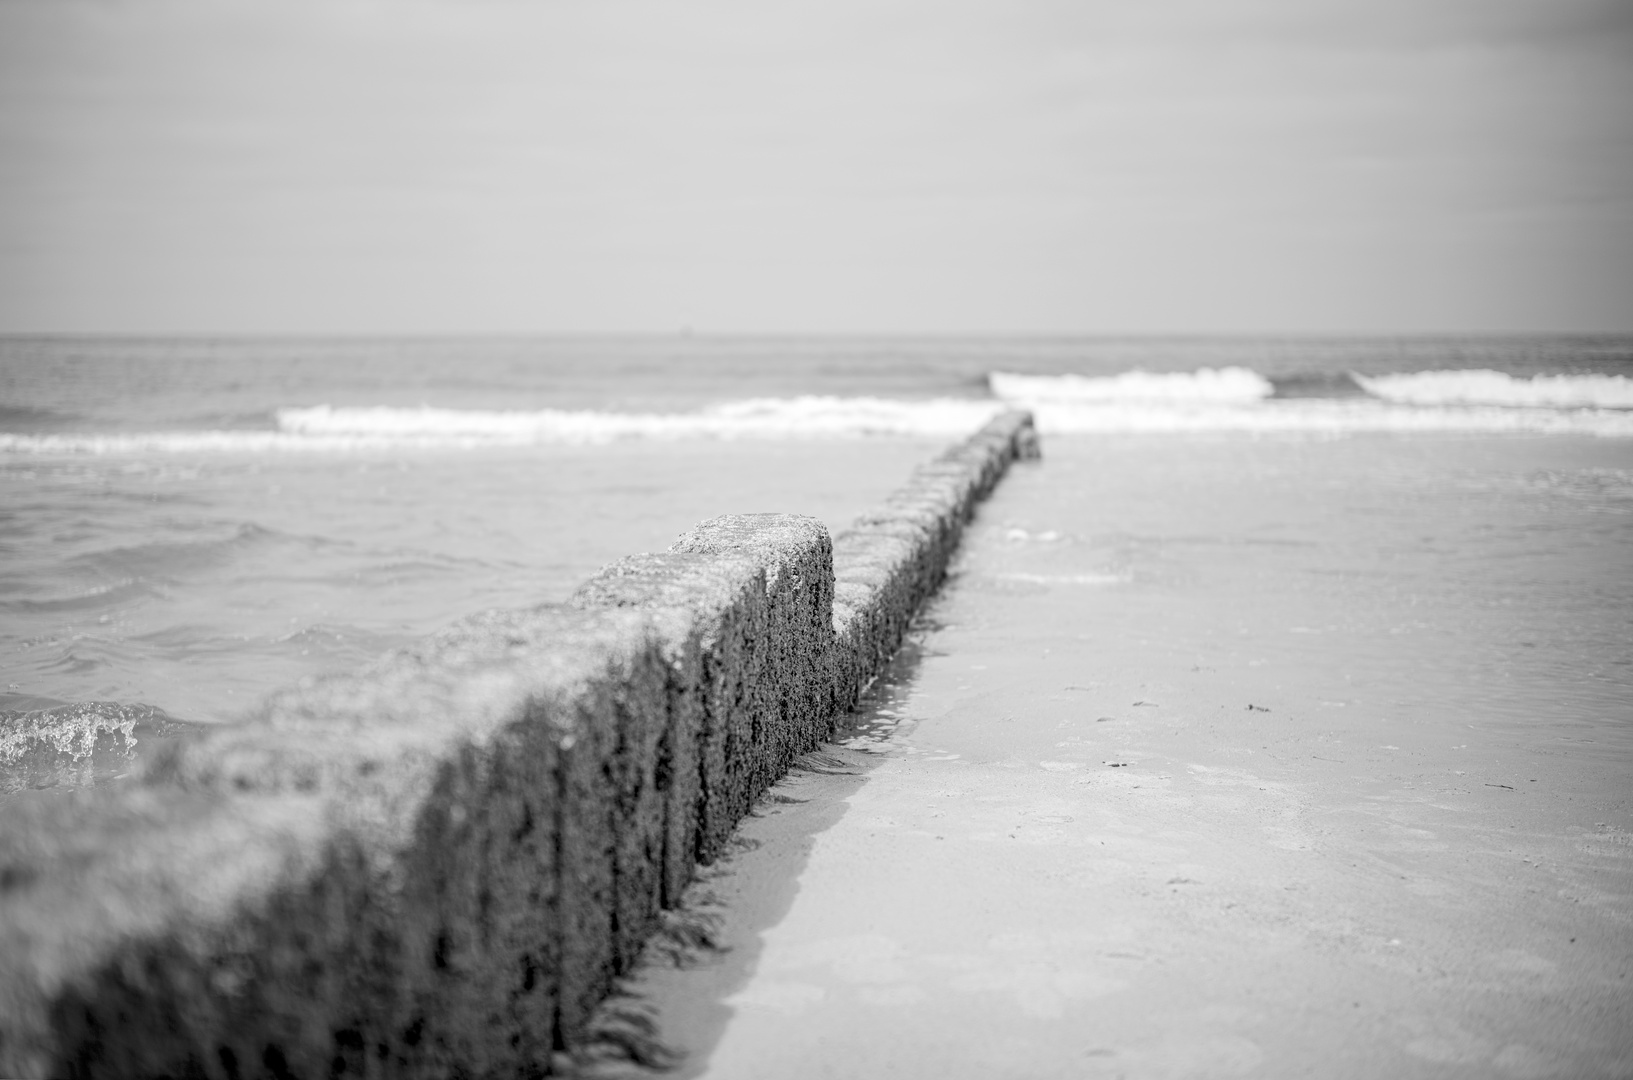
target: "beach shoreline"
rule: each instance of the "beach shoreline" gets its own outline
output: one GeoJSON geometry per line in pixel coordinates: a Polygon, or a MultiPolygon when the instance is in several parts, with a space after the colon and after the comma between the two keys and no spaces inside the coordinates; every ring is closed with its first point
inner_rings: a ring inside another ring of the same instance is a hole
{"type": "Polygon", "coordinates": [[[1570,641],[1528,669],[1513,659],[1538,651],[1536,617],[1516,582],[1566,571],[1614,591],[1629,541],[1624,504],[1545,495],[1546,506],[1499,523],[1536,547],[1538,528],[1564,547],[1484,595],[1456,573],[1457,536],[1414,537],[1415,499],[1446,500],[1449,483],[1469,497],[1465,525],[1476,532],[1522,456],[1531,476],[1615,468],[1626,453],[1600,444],[1529,446],[1523,456],[1482,440],[1443,441],[1435,488],[1403,496],[1401,465],[1430,451],[1402,442],[1268,445],[1225,440],[1154,462],[1148,442],[1056,439],[984,506],[948,585],[917,628],[916,643],[857,716],[861,729],[828,749],[832,770],[794,773],[743,823],[735,856],[693,886],[718,948],[685,957],[659,949],[618,1006],[648,1013],[684,1077],[1372,1075],[1626,1076],[1633,1073],[1633,808],[1625,791],[1633,760],[1620,686],[1583,686],[1597,659],[1570,641]],[[1385,517],[1370,535],[1308,543],[1300,528],[1329,514],[1385,517]],[[1300,457],[1332,478],[1290,501],[1276,462],[1300,457]],[[1148,483],[1185,459],[1195,475],[1156,498],[1148,483]],[[1433,567],[1466,602],[1456,610],[1433,590],[1433,567]],[[1510,671],[1506,685],[1479,685],[1493,661],[1510,671]],[[1356,565],[1357,544],[1383,553],[1372,567],[1356,565]]]}

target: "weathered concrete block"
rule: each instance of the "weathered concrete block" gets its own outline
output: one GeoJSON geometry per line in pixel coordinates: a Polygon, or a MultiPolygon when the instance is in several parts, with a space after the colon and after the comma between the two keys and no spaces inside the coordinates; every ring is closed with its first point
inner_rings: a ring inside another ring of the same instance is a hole
{"type": "Polygon", "coordinates": [[[3,975],[11,991],[0,1070],[18,1075],[278,1075],[436,1075],[509,1071],[540,1061],[572,1035],[638,949],[658,902],[663,818],[652,775],[667,713],[666,666],[648,621],[637,613],[543,610],[474,619],[361,672],[274,697],[258,722],[181,744],[152,767],[143,785],[97,791],[71,835],[90,847],[81,860],[93,896],[151,898],[146,920],[116,919],[100,908],[57,917],[64,877],[17,847],[61,825],[8,818],[0,832],[5,861],[3,975]],[[278,807],[304,808],[303,832],[232,834],[223,823],[273,821],[278,807]],[[135,845],[96,840],[133,811],[146,806],[153,824],[135,845]],[[227,851],[261,869],[222,885],[196,868],[227,851]],[[200,819],[189,832],[179,806],[200,819]],[[75,946],[88,935],[100,948],[75,946]]]}
{"type": "Polygon", "coordinates": [[[836,644],[830,667],[836,707],[848,709],[898,648],[916,612],[941,584],[962,532],[974,509],[1013,461],[1038,456],[1036,435],[1029,414],[1011,411],[994,419],[974,436],[914,472],[904,486],[834,539],[836,644]]]}
{"type": "Polygon", "coordinates": [[[830,654],[832,644],[833,554],[826,527],[815,518],[797,515],[760,514],[723,516],[702,523],[677,539],[670,551],[746,559],[763,570],[768,619],[763,635],[751,643],[753,676],[746,777],[745,801],[733,810],[739,818],[759,795],[786,772],[796,756],[813,748],[833,730],[830,654]]]}
{"type": "Polygon", "coordinates": [[[749,763],[762,649],[759,645],[769,620],[764,568],[749,559],[680,552],[635,555],[604,568],[576,591],[569,603],[579,607],[637,607],[648,611],[662,640],[670,669],[670,722],[665,741],[660,744],[659,784],[667,789],[664,868],[665,889],[670,903],[677,901],[697,862],[712,862],[751,800],[749,763]]]}
{"type": "MultiPolygon", "coordinates": [[[[288,1000],[279,987],[268,990],[277,1014],[269,1042],[298,1059],[319,1060],[329,1039],[311,1034],[305,1018],[343,999],[338,966],[317,949],[310,963],[288,964],[288,941],[257,939],[252,950],[236,950],[234,936],[265,918],[267,897],[284,881],[314,877],[321,868],[324,824],[320,800],[300,796],[228,798],[174,790],[124,786],[87,789],[9,806],[0,833],[5,906],[0,928],[0,1005],[5,1020],[0,1048],[0,1076],[177,1075],[196,1057],[195,1073],[222,1075],[225,1062],[237,1062],[242,1044],[225,1028],[256,1004],[237,981],[249,965],[287,980],[288,1000]]],[[[323,925],[299,928],[325,945],[345,945],[323,925]]]]}

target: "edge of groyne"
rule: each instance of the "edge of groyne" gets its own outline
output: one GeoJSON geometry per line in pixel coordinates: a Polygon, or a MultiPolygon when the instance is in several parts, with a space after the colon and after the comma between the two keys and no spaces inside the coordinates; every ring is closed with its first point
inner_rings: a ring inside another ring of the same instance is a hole
{"type": "Polygon", "coordinates": [[[630,556],[599,571],[565,604],[479,614],[349,675],[321,678],[273,695],[251,722],[167,743],[134,779],[11,807],[0,821],[0,1076],[113,1076],[287,1077],[547,1075],[554,1053],[573,1045],[615,978],[631,968],[661,909],[675,905],[696,866],[714,861],[737,822],[798,757],[824,741],[897,649],[913,616],[941,581],[966,521],[1013,461],[1038,455],[1031,415],[1010,411],[914,472],[905,485],[835,538],[816,519],[793,515],[732,515],[698,524],[665,552],[630,556]]]}

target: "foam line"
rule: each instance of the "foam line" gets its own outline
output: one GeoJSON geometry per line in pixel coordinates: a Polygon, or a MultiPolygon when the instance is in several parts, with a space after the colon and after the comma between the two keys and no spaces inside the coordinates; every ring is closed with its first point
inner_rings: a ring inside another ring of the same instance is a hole
{"type": "Polygon", "coordinates": [[[860,438],[869,436],[948,437],[974,429],[1008,407],[1032,412],[1044,434],[1241,432],[1337,435],[1372,433],[1549,434],[1633,437],[1633,379],[1619,375],[1545,375],[1518,377],[1494,371],[1438,371],[1304,380],[1336,395],[1276,395],[1276,387],[1263,376],[1240,366],[1175,373],[1125,372],[1113,376],[988,374],[991,399],[902,399],[820,396],[734,400],[687,412],[640,413],[599,410],[468,410],[426,407],[320,405],[277,410],[275,430],[232,430],[60,433],[0,433],[0,455],[334,454],[400,451],[439,452],[554,445],[595,445],[620,440],[860,438]]]}
{"type": "Polygon", "coordinates": [[[1618,438],[1633,438],[1633,410],[1514,408],[1487,406],[1399,406],[1381,402],[1300,400],[1238,406],[1206,404],[1181,407],[1125,403],[1106,405],[1037,401],[1019,402],[1035,413],[1040,432],[1052,435],[1091,434],[1182,434],[1201,433],[1298,434],[1334,437],[1361,434],[1569,435],[1618,438]]]}
{"type": "Polygon", "coordinates": [[[1249,404],[1270,397],[1275,387],[1260,374],[1238,366],[1219,369],[1202,368],[1192,372],[1158,373],[1131,371],[1111,376],[1092,377],[1074,374],[1054,375],[1028,375],[1000,372],[989,373],[988,384],[994,396],[1007,401],[1046,401],[1058,403],[1156,403],[1179,404],[1222,403],[1249,404]]]}
{"type": "Polygon", "coordinates": [[[1370,376],[1356,374],[1351,377],[1372,395],[1389,402],[1413,405],[1487,405],[1539,408],[1633,409],[1633,379],[1623,375],[1591,374],[1540,374],[1526,378],[1491,370],[1430,371],[1370,376]]]}
{"type": "Polygon", "coordinates": [[[393,450],[448,451],[551,445],[592,445],[631,439],[785,439],[882,436],[953,437],[977,427],[1004,409],[1001,403],[989,400],[953,399],[912,400],[805,396],[730,401],[692,412],[634,413],[594,410],[495,411],[427,408],[313,406],[277,410],[277,430],[224,430],[30,434],[0,432],[0,454],[75,455],[341,453],[393,450]]]}

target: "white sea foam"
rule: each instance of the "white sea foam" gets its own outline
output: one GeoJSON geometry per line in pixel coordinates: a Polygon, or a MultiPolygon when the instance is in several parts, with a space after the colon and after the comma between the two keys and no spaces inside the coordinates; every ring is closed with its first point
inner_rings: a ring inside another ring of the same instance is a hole
{"type": "Polygon", "coordinates": [[[1603,374],[1514,376],[1489,369],[1428,371],[1371,376],[1351,375],[1371,395],[1392,403],[1416,405],[1486,405],[1553,408],[1633,408],[1633,377],[1603,374]]]}
{"type": "Polygon", "coordinates": [[[0,453],[49,455],[60,454],[124,455],[150,453],[169,454],[253,453],[286,450],[338,450],[365,448],[358,440],[306,440],[272,431],[159,431],[112,434],[72,433],[37,435],[0,433],[0,453]]]}
{"type": "Polygon", "coordinates": [[[992,401],[945,399],[915,401],[866,397],[803,396],[792,398],[761,398],[733,401],[686,413],[628,413],[601,411],[482,411],[429,408],[315,408],[279,410],[279,430],[305,436],[446,440],[485,440],[503,444],[604,441],[622,438],[715,438],[886,435],[954,436],[967,433],[992,417],[1000,407],[992,401]]]}
{"type": "Polygon", "coordinates": [[[1032,410],[1042,434],[1232,432],[1341,434],[1373,432],[1530,433],[1633,437],[1633,412],[1608,407],[1626,387],[1622,377],[1540,377],[1536,380],[1516,379],[1493,372],[1435,372],[1373,378],[1355,377],[1376,399],[1272,398],[1273,386],[1257,374],[1240,367],[1163,375],[1135,372],[1098,379],[1078,375],[1030,376],[995,373],[988,377],[993,393],[1008,405],[1032,410]],[[1457,376],[1466,396],[1479,385],[1507,386],[1515,399],[1529,392],[1530,400],[1431,399],[1429,389],[1441,375],[1457,376]],[[1425,401],[1389,401],[1373,384],[1401,388],[1420,387],[1425,401]],[[1573,407],[1595,393],[1594,407],[1573,407]],[[1495,376],[1492,380],[1468,379],[1472,375],[1495,376]]]}
{"type": "Polygon", "coordinates": [[[1539,376],[1528,380],[1488,371],[1435,372],[1355,378],[1373,398],[1273,398],[1270,382],[1243,367],[1181,373],[1128,372],[1114,376],[990,374],[992,398],[983,400],[813,396],[744,399],[686,412],[623,412],[599,410],[464,410],[428,407],[294,407],[277,410],[275,430],[215,430],[0,434],[0,453],[131,455],[475,449],[560,444],[593,444],[626,439],[776,439],[883,435],[951,439],[965,436],[1006,406],[1030,409],[1042,434],[1219,432],[1341,434],[1370,432],[1535,433],[1633,438],[1633,381],[1621,376],[1539,376]]]}
{"type": "Polygon", "coordinates": [[[1004,407],[997,401],[958,399],[909,400],[807,396],[737,400],[691,412],[664,413],[552,410],[512,411],[385,407],[312,407],[279,409],[276,430],[227,430],[134,432],[97,434],[0,434],[0,452],[51,454],[334,452],[400,449],[472,449],[554,444],[596,444],[622,439],[771,439],[884,435],[956,438],[969,434],[1004,407]]]}
{"type": "Polygon", "coordinates": [[[989,388],[996,397],[1008,401],[1046,401],[1064,403],[1092,403],[1247,404],[1267,398],[1273,393],[1273,385],[1260,374],[1238,366],[1219,369],[1202,368],[1193,372],[1159,373],[1132,371],[1104,377],[1091,377],[1073,374],[1041,376],[998,372],[988,373],[989,388]]]}
{"type": "Polygon", "coordinates": [[[116,456],[150,454],[205,455],[296,451],[336,452],[386,448],[399,444],[380,439],[356,438],[306,438],[272,431],[219,430],[133,432],[112,434],[72,433],[40,435],[0,434],[0,453],[48,455],[60,454],[116,456]]]}
{"type": "Polygon", "coordinates": [[[1250,406],[1075,405],[1066,403],[1017,401],[1013,404],[1031,409],[1042,434],[1107,433],[1192,433],[1196,432],[1299,433],[1323,435],[1382,433],[1551,434],[1633,438],[1633,411],[1594,409],[1564,410],[1488,407],[1416,407],[1364,401],[1291,400],[1270,401],[1250,406]]]}

